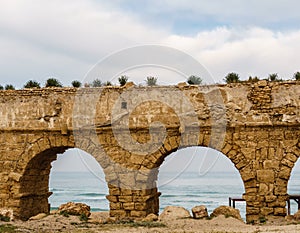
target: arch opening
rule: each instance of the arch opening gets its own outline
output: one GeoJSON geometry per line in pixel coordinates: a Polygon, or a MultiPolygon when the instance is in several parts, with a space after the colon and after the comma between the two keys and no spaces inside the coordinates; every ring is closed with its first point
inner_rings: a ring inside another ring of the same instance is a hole
{"type": "MultiPolygon", "coordinates": [[[[97,161],[90,155],[81,150],[68,147],[52,147],[41,152],[33,157],[28,163],[20,180],[20,198],[19,209],[17,212],[16,217],[23,220],[26,220],[32,216],[42,213],[49,213],[52,205],[55,209],[57,203],[63,204],[69,201],[79,201],[87,204],[91,204],[92,210],[95,206],[93,202],[100,196],[105,196],[107,189],[101,183],[101,178],[103,184],[104,176],[102,172],[101,174],[102,169],[97,161]],[[78,169],[85,167],[85,170],[78,171],[78,169]],[[97,183],[99,188],[97,193],[96,191],[97,183]],[[65,193],[65,199],[60,197],[65,193]],[[66,172],[69,174],[61,173],[58,171],[66,172]],[[72,174],[68,172],[72,170],[74,170],[72,174]],[[60,159],[68,157],[69,155],[69,159],[60,159]],[[90,203],[85,202],[90,199],[90,203]],[[92,185],[88,183],[92,181],[92,185]],[[79,198],[75,198],[76,194],[79,198]],[[80,190],[85,192],[80,193],[80,190]],[[74,192],[78,189],[77,193],[74,192]],[[78,156],[76,157],[76,151],[78,156]]],[[[102,209],[107,209],[107,206],[102,209]]]]}
{"type": "Polygon", "coordinates": [[[63,154],[59,154],[57,160],[53,161],[51,170],[49,183],[50,191],[52,194],[49,198],[50,205],[52,210],[58,209],[59,205],[69,202],[77,202],[84,203],[90,206],[92,211],[109,211],[109,205],[106,196],[108,193],[108,188],[105,179],[104,171],[94,157],[82,150],[78,149],[69,149],[63,154]]]}
{"type": "MultiPolygon", "coordinates": [[[[228,205],[229,197],[240,196],[245,192],[244,184],[241,176],[238,170],[230,159],[222,153],[207,147],[187,147],[174,152],[167,155],[165,160],[160,167],[158,177],[158,188],[161,193],[160,200],[160,213],[167,206],[181,206],[189,210],[198,205],[206,205],[209,214],[216,208],[222,205],[228,205]]],[[[246,213],[246,202],[236,202],[236,208],[240,210],[242,218],[245,219],[246,213]]]]}
{"type": "MultiPolygon", "coordinates": [[[[290,179],[288,180],[288,184],[287,191],[288,195],[295,195],[300,196],[300,160],[298,159],[293,168],[291,172],[290,179]]],[[[287,204],[287,211],[292,215],[298,211],[298,203],[294,200],[290,200],[290,210],[288,210],[289,206],[287,204]]],[[[299,202],[299,206],[300,208],[300,204],[299,202]]],[[[288,212],[287,214],[289,214],[288,212]]]]}

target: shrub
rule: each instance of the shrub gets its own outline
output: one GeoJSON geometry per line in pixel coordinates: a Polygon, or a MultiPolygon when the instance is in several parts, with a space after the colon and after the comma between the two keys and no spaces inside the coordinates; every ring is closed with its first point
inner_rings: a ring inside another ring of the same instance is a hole
{"type": "Polygon", "coordinates": [[[88,220],[88,216],[87,218],[86,214],[82,213],[79,218],[81,222],[82,221],[87,222],[88,220]]]}
{"type": "Polygon", "coordinates": [[[251,75],[248,80],[248,82],[258,82],[260,79],[256,76],[253,78],[251,75]]]}
{"type": "Polygon", "coordinates": [[[294,76],[293,76],[296,81],[300,81],[300,72],[298,72],[294,73],[294,76]]]}
{"type": "Polygon", "coordinates": [[[272,73],[274,74],[269,74],[268,79],[270,81],[281,81],[281,80],[278,75],[277,73],[272,73]]]}
{"type": "Polygon", "coordinates": [[[1,84],[0,86],[0,90],[3,90],[4,88],[1,84]]]}
{"type": "Polygon", "coordinates": [[[128,77],[124,75],[122,75],[122,76],[118,78],[118,80],[120,84],[120,86],[124,86],[127,82],[128,81],[128,77]]]}
{"type": "Polygon", "coordinates": [[[152,76],[148,76],[146,80],[148,86],[153,86],[157,85],[157,78],[152,76]]]}
{"type": "Polygon", "coordinates": [[[102,85],[102,81],[99,79],[95,79],[94,81],[93,79],[92,86],[93,87],[101,87],[102,85]]]}
{"type": "Polygon", "coordinates": [[[5,90],[15,90],[15,87],[13,85],[9,84],[8,83],[5,87],[5,90]]]}
{"type": "Polygon", "coordinates": [[[73,82],[71,83],[73,87],[78,88],[82,86],[80,85],[82,85],[80,81],[74,80],[75,81],[71,81],[73,82]]]}
{"type": "Polygon", "coordinates": [[[106,81],[104,85],[107,86],[113,86],[113,84],[109,81],[107,81],[107,83],[106,81]]]}
{"type": "Polygon", "coordinates": [[[265,216],[260,216],[259,218],[259,222],[263,224],[265,224],[267,222],[267,218],[266,220],[265,216]]]}
{"type": "Polygon", "coordinates": [[[68,212],[64,211],[61,211],[60,214],[61,215],[65,217],[69,217],[70,216],[68,212]]]}
{"type": "Polygon", "coordinates": [[[27,82],[24,86],[24,88],[40,88],[40,83],[37,83],[39,82],[32,80],[31,80],[27,81],[27,82]]]}
{"type": "Polygon", "coordinates": [[[10,224],[3,224],[5,225],[0,225],[0,232],[7,233],[13,233],[17,232],[16,229],[17,227],[10,224]]]}
{"type": "Polygon", "coordinates": [[[225,78],[226,79],[224,79],[226,83],[235,83],[240,82],[240,78],[238,74],[233,72],[229,73],[225,78]]]}
{"type": "Polygon", "coordinates": [[[202,81],[201,77],[193,75],[191,75],[188,79],[188,81],[187,79],[188,84],[193,85],[199,85],[203,82],[202,81]]]}
{"type": "Polygon", "coordinates": [[[62,85],[58,79],[54,78],[49,78],[46,82],[45,87],[62,87],[62,85]]]}
{"type": "Polygon", "coordinates": [[[6,216],[4,216],[0,214],[0,221],[9,222],[10,221],[10,217],[6,216]]]}

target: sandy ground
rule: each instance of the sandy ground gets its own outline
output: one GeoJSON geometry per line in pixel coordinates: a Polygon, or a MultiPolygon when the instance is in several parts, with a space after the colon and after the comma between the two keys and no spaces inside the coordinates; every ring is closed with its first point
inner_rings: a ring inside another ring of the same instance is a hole
{"type": "Polygon", "coordinates": [[[150,222],[142,223],[105,223],[108,217],[108,213],[93,213],[87,222],[80,221],[78,216],[72,216],[66,217],[59,215],[49,215],[43,219],[24,222],[20,221],[15,221],[7,223],[3,222],[0,222],[0,232],[37,232],[41,233],[60,232],[84,233],[101,232],[113,232],[122,233],[126,232],[137,233],[198,233],[229,233],[233,232],[246,233],[263,233],[268,232],[285,233],[293,233],[300,232],[300,224],[284,222],[270,222],[260,225],[249,225],[230,217],[226,219],[223,215],[209,220],[184,219],[170,220],[166,222],[161,221],[149,223],[150,222]],[[7,226],[7,224],[11,224],[13,226],[7,226]]]}

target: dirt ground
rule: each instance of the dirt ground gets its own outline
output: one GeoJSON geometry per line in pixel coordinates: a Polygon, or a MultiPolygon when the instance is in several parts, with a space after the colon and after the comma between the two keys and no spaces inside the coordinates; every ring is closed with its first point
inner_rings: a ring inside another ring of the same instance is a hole
{"type": "Polygon", "coordinates": [[[268,232],[285,233],[293,233],[300,232],[300,224],[283,221],[281,222],[275,222],[267,221],[266,223],[258,225],[249,225],[239,220],[222,216],[217,217],[210,220],[197,220],[190,218],[165,221],[149,222],[122,222],[114,223],[107,221],[108,217],[108,213],[102,212],[104,213],[93,213],[87,221],[83,221],[77,216],[64,216],[56,214],[49,215],[39,220],[32,220],[24,222],[20,221],[0,222],[0,232],[37,232],[42,233],[59,232],[88,233],[105,232],[109,233],[113,232],[120,233],[128,232],[133,233],[200,233],[263,233],[268,232]]]}

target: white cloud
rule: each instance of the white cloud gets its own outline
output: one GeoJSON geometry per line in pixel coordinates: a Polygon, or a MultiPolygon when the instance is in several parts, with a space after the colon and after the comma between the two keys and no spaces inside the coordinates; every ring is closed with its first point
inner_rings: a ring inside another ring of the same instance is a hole
{"type": "Polygon", "coordinates": [[[287,23],[293,23],[296,25],[300,17],[298,11],[300,4],[298,0],[280,0],[276,1],[268,0],[253,0],[249,1],[231,0],[222,1],[216,0],[206,0],[200,1],[188,0],[184,1],[178,0],[172,0],[156,1],[152,1],[153,7],[159,6],[165,6],[160,8],[161,13],[168,12],[175,16],[174,17],[199,20],[209,17],[217,22],[221,22],[232,25],[257,25],[264,26],[274,24],[279,24],[283,23],[288,27],[287,23]]]}
{"type": "MultiPolygon", "coordinates": [[[[43,83],[47,77],[52,75],[58,77],[64,85],[70,85],[71,81],[75,79],[82,80],[86,72],[100,59],[115,51],[132,46],[147,44],[160,44],[170,46],[184,51],[198,59],[213,75],[217,82],[221,82],[226,73],[236,71],[244,78],[253,75],[264,77],[271,73],[277,72],[282,77],[290,78],[295,71],[300,69],[298,62],[300,58],[300,30],[273,30],[255,26],[242,27],[234,26],[230,27],[222,26],[208,30],[200,30],[195,36],[181,35],[170,32],[168,28],[163,29],[164,25],[155,28],[148,23],[141,21],[137,15],[113,6],[96,1],[70,0],[62,1],[12,0],[8,1],[2,0],[0,10],[0,49],[2,58],[0,64],[0,84],[11,83],[20,88],[29,79],[36,79],[43,83]]],[[[244,5],[232,0],[225,3],[218,3],[214,1],[195,2],[188,1],[184,4],[180,1],[165,1],[159,4],[155,0],[152,7],[158,12],[171,12],[165,18],[172,17],[179,9],[212,15],[218,20],[236,11],[232,17],[236,17],[246,11],[246,7],[249,3],[244,5]],[[238,8],[231,9],[234,5],[238,8]],[[215,11],[218,5],[220,9],[215,11]],[[230,9],[231,13],[225,10],[230,9]]],[[[262,6],[255,12],[245,12],[249,16],[253,14],[253,18],[259,19],[264,14],[267,21],[272,21],[274,12],[265,14],[270,2],[266,1],[260,2],[252,0],[252,6],[262,6]]],[[[280,1],[273,4],[273,7],[291,10],[287,18],[296,17],[292,6],[298,3],[291,1],[285,4],[280,1]]],[[[159,78],[160,83],[169,83],[168,78],[159,78]]],[[[141,8],[140,15],[146,10],[141,8]]]]}
{"type": "Polygon", "coordinates": [[[300,30],[282,33],[255,27],[246,29],[236,28],[228,28],[224,27],[209,31],[201,32],[194,37],[188,37],[173,35],[167,37],[164,43],[185,51],[195,57],[213,74],[217,81],[221,81],[224,76],[230,72],[237,72],[245,79],[252,75],[257,75],[261,77],[267,77],[269,73],[276,73],[285,78],[291,78],[294,72],[300,69],[298,62],[300,58],[300,47],[299,43],[300,37],[300,30]]]}
{"type": "Polygon", "coordinates": [[[106,55],[122,48],[139,44],[153,42],[164,36],[163,32],[146,27],[129,16],[120,12],[108,9],[99,4],[88,1],[77,0],[73,1],[61,1],[57,0],[49,1],[37,1],[33,0],[23,1],[12,0],[1,2],[0,13],[0,40],[1,56],[6,59],[1,60],[0,82],[3,83],[13,79],[17,86],[21,87],[25,78],[20,78],[29,73],[35,76],[30,78],[40,79],[52,73],[57,76],[62,78],[64,83],[68,84],[75,78],[82,78],[91,66],[106,55]],[[17,65],[17,69],[11,68],[17,65]]]}

